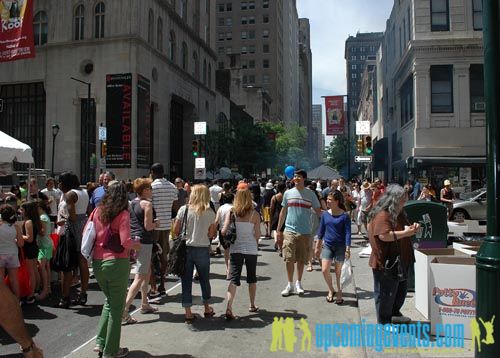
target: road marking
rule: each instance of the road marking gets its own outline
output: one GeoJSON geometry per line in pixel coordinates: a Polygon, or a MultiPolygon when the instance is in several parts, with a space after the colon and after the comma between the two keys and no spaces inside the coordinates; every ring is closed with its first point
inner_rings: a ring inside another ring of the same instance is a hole
{"type": "MultiPolygon", "coordinates": [[[[96,335],[84,343],[80,346],[75,349],[69,354],[64,357],[65,358],[69,357],[93,341],[97,338],[97,335],[96,335]]],[[[179,279],[175,285],[171,288],[166,291],[167,294],[176,288],[181,285],[181,279],[179,279]]],[[[139,307],[130,314],[131,316],[140,311],[140,307],[139,307]]]]}

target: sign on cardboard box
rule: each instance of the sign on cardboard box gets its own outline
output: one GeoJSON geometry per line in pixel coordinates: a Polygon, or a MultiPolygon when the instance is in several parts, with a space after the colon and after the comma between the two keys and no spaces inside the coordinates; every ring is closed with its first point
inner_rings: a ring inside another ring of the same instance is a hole
{"type": "Polygon", "coordinates": [[[430,293],[430,310],[431,334],[436,335],[436,324],[463,324],[464,332],[464,338],[472,339],[470,324],[471,320],[476,317],[476,275],[475,258],[465,257],[435,257],[430,264],[430,279],[432,289],[430,293]]]}

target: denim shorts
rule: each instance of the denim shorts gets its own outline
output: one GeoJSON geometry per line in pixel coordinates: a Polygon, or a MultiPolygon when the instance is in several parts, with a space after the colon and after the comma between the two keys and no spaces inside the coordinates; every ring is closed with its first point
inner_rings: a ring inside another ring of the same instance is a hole
{"type": "Polygon", "coordinates": [[[333,260],[336,262],[343,262],[345,259],[346,246],[345,245],[339,246],[335,245],[331,246],[331,247],[324,244],[323,244],[322,248],[321,257],[322,260],[333,260]]]}

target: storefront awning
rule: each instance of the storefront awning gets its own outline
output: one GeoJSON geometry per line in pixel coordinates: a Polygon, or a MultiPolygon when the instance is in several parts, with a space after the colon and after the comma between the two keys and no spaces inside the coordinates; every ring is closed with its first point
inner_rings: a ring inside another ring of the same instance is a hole
{"type": "Polygon", "coordinates": [[[440,157],[436,156],[428,157],[418,156],[416,157],[408,157],[406,161],[408,168],[413,168],[427,166],[439,166],[470,165],[474,166],[483,165],[486,163],[486,157],[440,157]]]}

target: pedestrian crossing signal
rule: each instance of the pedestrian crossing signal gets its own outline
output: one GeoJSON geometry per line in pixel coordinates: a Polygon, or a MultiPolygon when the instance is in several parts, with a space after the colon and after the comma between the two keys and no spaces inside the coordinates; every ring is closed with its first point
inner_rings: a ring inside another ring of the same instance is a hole
{"type": "Polygon", "coordinates": [[[192,152],[193,156],[198,157],[200,153],[200,149],[199,140],[193,140],[192,143],[192,152]]]}
{"type": "Polygon", "coordinates": [[[367,155],[371,155],[373,152],[372,144],[372,140],[371,136],[366,136],[365,139],[364,148],[365,146],[365,152],[367,155]]]}

